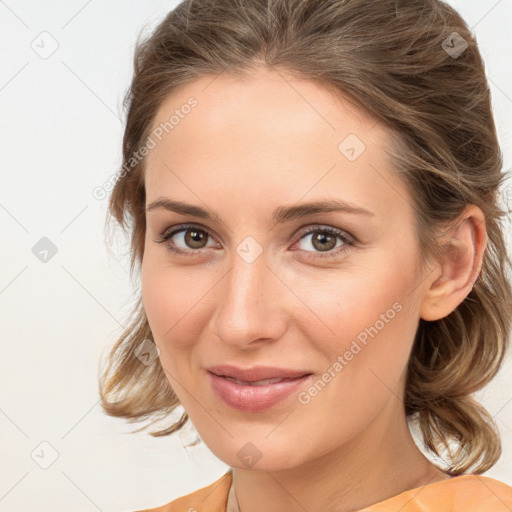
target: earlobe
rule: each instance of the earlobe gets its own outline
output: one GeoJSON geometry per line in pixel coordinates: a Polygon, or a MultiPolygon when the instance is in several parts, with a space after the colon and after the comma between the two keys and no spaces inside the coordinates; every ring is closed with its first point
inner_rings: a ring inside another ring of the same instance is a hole
{"type": "Polygon", "coordinates": [[[454,228],[446,235],[445,240],[442,244],[442,254],[437,263],[438,271],[436,276],[426,280],[426,287],[420,310],[421,318],[428,321],[438,320],[450,314],[469,294],[479,274],[482,264],[487,238],[484,213],[476,206],[472,205],[467,208],[454,228]]]}

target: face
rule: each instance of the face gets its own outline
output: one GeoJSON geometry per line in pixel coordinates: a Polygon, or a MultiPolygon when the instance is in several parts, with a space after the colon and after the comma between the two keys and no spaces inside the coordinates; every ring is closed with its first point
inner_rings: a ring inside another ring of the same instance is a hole
{"type": "Polygon", "coordinates": [[[422,277],[410,195],[393,170],[387,152],[392,140],[385,128],[349,102],[312,81],[298,80],[283,72],[261,70],[243,81],[227,74],[203,77],[174,92],[161,106],[154,122],[145,178],[147,227],[142,268],[143,302],[165,374],[202,439],[217,457],[233,467],[248,467],[250,456],[260,469],[287,469],[348,446],[388,409],[403,415],[399,397],[418,321],[422,277]],[[228,378],[229,369],[209,370],[223,364],[244,370],[270,366],[275,370],[239,374],[237,383],[228,378]],[[297,372],[283,381],[285,369],[297,372]],[[304,205],[323,202],[323,208],[304,205]],[[263,382],[274,376],[278,381],[263,382]]]}

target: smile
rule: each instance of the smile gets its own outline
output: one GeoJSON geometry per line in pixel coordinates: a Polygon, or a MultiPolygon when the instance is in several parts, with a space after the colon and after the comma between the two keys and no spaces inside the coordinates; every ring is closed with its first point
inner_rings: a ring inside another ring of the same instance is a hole
{"type": "Polygon", "coordinates": [[[311,378],[312,374],[305,375],[293,378],[275,378],[249,382],[240,380],[233,377],[221,376],[208,372],[208,376],[210,380],[213,392],[219,398],[227,405],[236,410],[251,412],[259,412],[270,408],[285,400],[294,392],[299,390],[305,382],[311,378]]]}

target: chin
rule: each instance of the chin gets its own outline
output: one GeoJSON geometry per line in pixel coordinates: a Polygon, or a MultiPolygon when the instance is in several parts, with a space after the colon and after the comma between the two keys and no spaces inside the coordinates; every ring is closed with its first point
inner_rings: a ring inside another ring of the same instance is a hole
{"type": "Polygon", "coordinates": [[[238,438],[227,439],[224,444],[213,446],[207,443],[207,445],[214,455],[228,465],[234,468],[259,471],[276,471],[287,470],[297,466],[304,462],[304,453],[291,443],[284,444],[271,442],[263,437],[250,442],[250,437],[242,441],[238,438]]]}

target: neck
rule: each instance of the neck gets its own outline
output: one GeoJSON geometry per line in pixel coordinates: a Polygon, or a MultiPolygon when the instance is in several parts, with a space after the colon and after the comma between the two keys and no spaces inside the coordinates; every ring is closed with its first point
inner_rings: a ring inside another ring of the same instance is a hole
{"type": "MultiPolygon", "coordinates": [[[[409,430],[404,414],[399,415],[389,407],[385,407],[380,416],[371,423],[366,430],[339,448],[314,460],[306,462],[298,467],[276,470],[265,470],[233,468],[233,489],[240,512],[281,512],[285,510],[292,512],[318,512],[352,512],[379,502],[410,489],[444,480],[450,477],[430,463],[418,449],[409,430]]],[[[237,510],[236,503],[233,509],[237,510]]]]}

